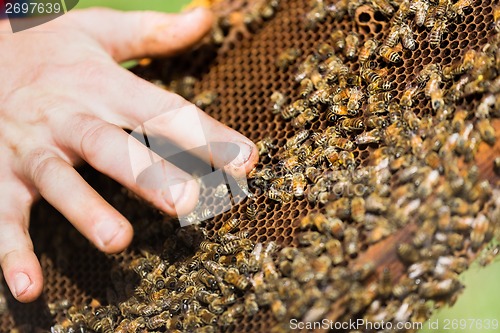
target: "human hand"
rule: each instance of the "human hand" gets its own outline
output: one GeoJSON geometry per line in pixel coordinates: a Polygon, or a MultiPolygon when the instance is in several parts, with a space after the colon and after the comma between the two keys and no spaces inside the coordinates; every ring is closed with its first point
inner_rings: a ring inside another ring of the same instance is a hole
{"type": "MultiPolygon", "coordinates": [[[[193,119],[185,109],[192,108],[191,104],[182,98],[141,79],[119,66],[117,62],[148,56],[175,54],[185,49],[204,36],[211,26],[212,16],[205,10],[197,10],[184,14],[172,15],[149,12],[135,12],[125,13],[104,9],[92,9],[71,12],[44,25],[14,34],[0,33],[0,48],[2,52],[0,66],[0,120],[0,264],[5,278],[13,295],[21,302],[28,302],[38,298],[43,288],[42,272],[28,232],[30,207],[40,195],[57,209],[87,238],[99,249],[107,253],[120,252],[130,243],[133,233],[130,223],[85,182],[73,167],[83,161],[119,182],[161,210],[171,215],[184,214],[193,209],[197,201],[199,189],[197,183],[186,173],[165,161],[160,162],[161,171],[149,181],[167,183],[173,180],[182,180],[184,185],[165,189],[146,188],[137,183],[130,168],[146,166],[147,161],[129,157],[131,148],[141,156],[148,156],[147,148],[136,141],[129,141],[130,136],[121,128],[133,129],[145,122],[161,115],[157,133],[186,149],[193,148],[202,134],[207,142],[230,142],[239,144],[240,152],[234,170],[247,173],[258,159],[253,143],[237,132],[223,125],[196,109],[198,119],[193,119]],[[204,133],[192,133],[193,121],[203,122],[204,133]]],[[[8,21],[0,21],[0,31],[9,31],[8,21]]],[[[213,160],[214,156],[204,156],[213,160]]]]}

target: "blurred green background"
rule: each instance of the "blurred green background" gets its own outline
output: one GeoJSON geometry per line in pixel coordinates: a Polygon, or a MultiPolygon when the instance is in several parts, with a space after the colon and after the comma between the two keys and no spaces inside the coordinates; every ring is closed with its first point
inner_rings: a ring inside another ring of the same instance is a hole
{"type": "Polygon", "coordinates": [[[86,8],[94,6],[100,6],[123,10],[154,10],[168,12],[173,12],[178,11],[185,5],[190,3],[192,1],[184,0],[80,0],[76,8],[86,8]]]}
{"type": "MultiPolygon", "coordinates": [[[[433,322],[439,320],[440,326],[438,330],[429,329],[429,323],[424,323],[424,328],[420,333],[427,333],[448,332],[463,333],[500,332],[500,329],[496,330],[476,329],[468,329],[444,330],[444,320],[463,319],[497,319],[500,323],[500,261],[496,259],[495,263],[485,268],[480,268],[476,264],[465,273],[461,275],[461,280],[466,286],[465,290],[456,303],[452,308],[447,307],[435,313],[429,322],[433,322]]],[[[180,11],[183,6],[192,1],[186,0],[81,0],[76,8],[85,8],[93,6],[102,6],[124,10],[154,10],[166,12],[173,12],[180,11]]]]}

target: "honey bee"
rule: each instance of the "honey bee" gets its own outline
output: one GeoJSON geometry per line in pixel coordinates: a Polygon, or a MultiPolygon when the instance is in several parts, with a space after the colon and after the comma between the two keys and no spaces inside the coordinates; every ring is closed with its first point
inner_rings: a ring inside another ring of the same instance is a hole
{"type": "Polygon", "coordinates": [[[365,124],[367,128],[374,129],[380,129],[384,128],[389,125],[388,124],[387,117],[373,116],[369,116],[369,117],[365,119],[365,124]]]}
{"type": "Polygon", "coordinates": [[[488,144],[492,146],[495,144],[496,140],[495,130],[493,126],[491,124],[488,118],[478,120],[476,125],[478,129],[482,139],[488,144]]]}
{"type": "Polygon", "coordinates": [[[414,2],[415,11],[415,15],[414,20],[416,25],[420,27],[424,25],[429,7],[429,3],[427,1],[423,0],[418,0],[414,2]]]}
{"type": "Polygon", "coordinates": [[[382,45],[379,50],[379,54],[385,61],[394,63],[398,63],[402,61],[400,54],[394,49],[385,45],[382,45]]]}
{"type": "MultiPolygon", "coordinates": [[[[3,289],[1,285],[0,286],[0,315],[1,315],[5,314],[8,310],[7,300],[4,294],[2,289],[3,289]]],[[[51,315],[52,313],[54,311],[51,311],[51,315]]],[[[50,306],[49,309],[50,311],[50,306]]]]}
{"type": "Polygon", "coordinates": [[[304,162],[304,164],[306,167],[316,165],[320,161],[324,154],[324,150],[323,147],[317,147],[308,155],[304,162]]]}
{"type": "Polygon", "coordinates": [[[140,330],[144,330],[146,327],[146,319],[143,317],[139,317],[137,318],[132,320],[128,319],[123,319],[119,326],[115,329],[115,333],[128,332],[139,332],[140,330]]]}
{"type": "Polygon", "coordinates": [[[219,318],[219,324],[224,327],[226,327],[232,324],[238,317],[242,316],[245,310],[244,305],[242,304],[234,304],[223,313],[219,318]]]}
{"type": "Polygon", "coordinates": [[[432,73],[427,83],[424,91],[426,96],[431,98],[431,103],[433,110],[437,110],[441,109],[444,105],[443,96],[443,92],[440,86],[442,81],[441,76],[437,73],[432,73]]]}
{"type": "Polygon", "coordinates": [[[485,80],[483,75],[480,75],[477,79],[473,81],[466,84],[463,89],[463,95],[465,96],[469,96],[478,93],[483,93],[487,90],[490,85],[490,81],[486,80],[485,80]]]}
{"type": "Polygon", "coordinates": [[[284,109],[284,105],[286,104],[287,98],[281,93],[277,91],[274,91],[271,96],[270,98],[272,103],[272,110],[274,114],[281,113],[284,109]]]}
{"type": "Polygon", "coordinates": [[[228,242],[224,244],[220,247],[220,253],[224,255],[233,254],[240,250],[250,250],[254,247],[249,239],[236,239],[228,242]]]}
{"type": "Polygon", "coordinates": [[[351,215],[351,201],[347,198],[340,198],[330,203],[325,207],[327,215],[330,216],[335,217],[335,216],[341,219],[346,219],[350,217],[351,215]]]}
{"type": "Polygon", "coordinates": [[[362,118],[345,118],[340,122],[339,126],[340,130],[346,132],[350,132],[362,130],[366,127],[362,118]]]}
{"type": "Polygon", "coordinates": [[[196,299],[203,303],[208,304],[212,303],[215,299],[219,298],[218,294],[215,293],[211,293],[205,290],[198,290],[195,295],[196,299]]]}
{"type": "Polygon", "coordinates": [[[382,47],[386,47],[391,48],[395,46],[398,43],[400,35],[400,27],[397,25],[393,25],[390,29],[388,35],[385,40],[382,46],[382,47]]]}
{"type": "Polygon", "coordinates": [[[500,251],[500,249],[499,245],[494,246],[493,244],[484,249],[484,250],[481,254],[478,260],[480,265],[484,266],[488,265],[493,262],[500,251]]]}
{"type": "Polygon", "coordinates": [[[332,38],[334,48],[338,51],[344,49],[346,45],[345,34],[342,30],[335,30],[330,36],[331,40],[332,38]]]}
{"type": "Polygon", "coordinates": [[[370,115],[374,115],[383,114],[387,112],[386,105],[385,107],[385,102],[381,101],[380,101],[376,103],[372,103],[368,104],[367,114],[370,115]]]}
{"type": "Polygon", "coordinates": [[[439,0],[439,1],[437,5],[435,14],[437,18],[443,18],[444,21],[444,17],[447,12],[447,11],[449,4],[449,0],[439,0]]]}
{"type": "Polygon", "coordinates": [[[371,105],[373,103],[384,102],[390,102],[393,96],[392,95],[390,92],[382,92],[374,95],[371,95],[368,100],[368,101],[371,105]]]}
{"type": "Polygon", "coordinates": [[[355,147],[354,143],[348,139],[339,137],[333,137],[329,139],[327,143],[329,147],[332,147],[343,150],[352,151],[355,147]]]}
{"type": "Polygon", "coordinates": [[[456,101],[463,97],[464,96],[464,92],[465,86],[469,83],[470,77],[468,76],[463,76],[455,83],[448,90],[447,99],[451,101],[456,101]]]}
{"type": "Polygon", "coordinates": [[[271,304],[271,310],[273,314],[277,320],[282,320],[286,314],[287,310],[284,303],[279,299],[275,299],[271,304]]]}
{"type": "Polygon", "coordinates": [[[334,122],[340,117],[349,115],[347,106],[342,104],[333,104],[328,107],[327,113],[327,117],[328,121],[333,122],[334,122]]]}
{"type": "Polygon", "coordinates": [[[381,12],[383,14],[388,17],[391,17],[394,13],[394,9],[390,3],[389,1],[383,0],[372,0],[370,1],[375,10],[377,10],[381,12]]]}
{"type": "Polygon", "coordinates": [[[380,76],[376,71],[370,69],[365,69],[364,67],[361,71],[361,76],[364,81],[369,84],[380,81],[382,80],[380,76]]]}
{"type": "Polygon", "coordinates": [[[249,203],[248,202],[246,209],[246,215],[249,220],[253,220],[256,218],[257,212],[257,207],[255,203],[253,202],[249,203]]]}
{"type": "Polygon", "coordinates": [[[339,91],[333,96],[331,100],[333,104],[338,104],[343,102],[349,99],[350,97],[350,89],[348,88],[344,88],[339,91]]]}
{"type": "Polygon", "coordinates": [[[359,313],[365,308],[372,303],[377,295],[378,291],[377,284],[376,282],[371,282],[366,288],[362,287],[358,284],[356,284],[351,288],[350,297],[350,301],[348,307],[351,313],[359,313]]]}
{"type": "Polygon", "coordinates": [[[354,32],[349,32],[351,33],[348,33],[345,39],[345,48],[344,52],[347,59],[353,59],[356,55],[359,43],[359,38],[358,34],[354,32]]]}
{"type": "Polygon", "coordinates": [[[400,243],[396,248],[396,252],[399,258],[404,262],[408,264],[412,264],[417,262],[420,258],[419,252],[418,251],[413,245],[406,243],[400,243]]]}
{"type": "Polygon", "coordinates": [[[447,25],[446,20],[440,19],[435,22],[435,23],[431,30],[429,38],[431,47],[436,47],[441,44],[442,37],[445,32],[447,32],[447,25]]]}
{"type": "Polygon", "coordinates": [[[495,106],[495,96],[491,94],[490,94],[483,97],[480,103],[476,109],[475,114],[476,118],[480,119],[487,118],[488,118],[490,114],[490,110],[495,106]]]}
{"type": "MultiPolygon", "coordinates": [[[[71,305],[70,301],[66,299],[63,299],[58,301],[49,303],[47,304],[50,314],[54,316],[63,311],[68,309],[72,306],[71,305]]],[[[0,286],[0,315],[7,311],[7,302],[5,297],[3,294],[2,286],[0,286]]]]}
{"type": "Polygon", "coordinates": [[[318,66],[318,61],[319,61],[315,55],[309,55],[299,66],[297,72],[295,76],[295,82],[299,82],[310,75],[318,66]]]}
{"type": "Polygon", "coordinates": [[[418,286],[413,279],[406,277],[402,277],[396,285],[394,285],[393,290],[392,289],[393,294],[396,298],[401,299],[405,297],[409,294],[415,292],[418,287],[418,286]]]}
{"type": "MultiPolygon", "coordinates": [[[[220,244],[207,241],[202,241],[199,246],[201,250],[208,253],[209,252],[220,252],[220,244]]],[[[221,235],[223,234],[222,232],[221,235]]]]}
{"type": "Polygon", "coordinates": [[[326,7],[323,1],[324,0],[314,0],[313,3],[313,8],[307,13],[305,18],[306,20],[306,28],[311,29],[315,28],[318,23],[322,22],[326,19],[327,11],[326,7]]]}
{"type": "MultiPolygon", "coordinates": [[[[419,86],[415,85],[414,86],[410,85],[406,87],[405,91],[404,91],[400,102],[401,106],[406,107],[411,107],[413,104],[413,102],[417,96],[420,92],[420,90],[419,86]]],[[[396,104],[393,105],[396,106],[396,104]]]]}
{"type": "Polygon", "coordinates": [[[431,281],[422,283],[419,288],[419,293],[422,297],[429,298],[435,298],[439,297],[448,296],[459,289],[461,286],[460,282],[456,279],[451,278],[439,281],[431,281]]]}
{"type": "Polygon", "coordinates": [[[325,244],[326,253],[329,255],[334,265],[338,265],[344,262],[344,256],[342,244],[338,239],[333,238],[328,240],[325,244]]]}
{"type": "Polygon", "coordinates": [[[348,169],[354,168],[356,165],[356,161],[353,153],[349,151],[344,151],[341,151],[338,156],[339,158],[338,162],[340,166],[344,167],[348,169]]]}
{"type": "Polygon", "coordinates": [[[279,54],[276,60],[276,65],[279,69],[284,70],[285,70],[296,61],[298,57],[300,57],[302,53],[300,49],[292,48],[286,50],[279,54]]]}
{"type": "Polygon", "coordinates": [[[314,119],[318,117],[318,113],[317,109],[313,108],[307,108],[304,112],[300,113],[297,117],[293,119],[292,124],[293,127],[303,127],[314,120],[314,119]]]}
{"type": "Polygon", "coordinates": [[[417,191],[417,193],[421,198],[425,198],[429,195],[431,194],[439,180],[439,171],[437,170],[432,170],[427,174],[419,187],[417,191]]]}
{"type": "Polygon", "coordinates": [[[360,62],[360,63],[364,63],[368,60],[374,55],[377,48],[379,44],[377,40],[373,39],[368,39],[363,45],[359,53],[358,58],[360,62]]]}
{"type": "Polygon", "coordinates": [[[427,15],[425,19],[424,24],[427,29],[431,29],[435,26],[437,19],[436,21],[437,16],[436,15],[436,11],[437,7],[435,6],[430,6],[427,12],[427,15]]]}
{"type": "Polygon", "coordinates": [[[307,187],[307,182],[304,174],[300,173],[294,173],[292,176],[292,191],[294,196],[298,198],[299,198],[303,197],[305,189],[306,185],[307,187]]]}
{"type": "Polygon", "coordinates": [[[357,255],[359,251],[359,233],[357,229],[353,227],[349,227],[345,229],[344,234],[344,251],[348,256],[353,257],[357,255]]]}
{"type": "Polygon", "coordinates": [[[456,76],[460,75],[464,73],[471,68],[472,68],[472,64],[469,62],[466,63],[470,65],[465,65],[465,61],[461,62],[463,63],[454,64],[443,67],[443,72],[442,70],[443,78],[446,80],[450,80],[454,78],[456,76]]]}
{"type": "Polygon", "coordinates": [[[475,219],[472,228],[471,235],[470,233],[471,245],[473,251],[477,251],[481,245],[485,242],[489,236],[487,235],[490,230],[490,225],[488,220],[484,214],[479,214],[475,219]]]}
{"type": "Polygon", "coordinates": [[[202,109],[203,109],[214,103],[218,96],[218,94],[212,91],[204,91],[197,95],[193,98],[193,103],[198,107],[202,109]]]}
{"type": "Polygon", "coordinates": [[[266,255],[264,254],[262,261],[262,270],[264,274],[265,279],[269,281],[274,281],[278,279],[279,277],[279,273],[277,269],[271,256],[270,255],[266,255]]]}
{"type": "Polygon", "coordinates": [[[500,175],[500,157],[496,157],[493,162],[493,169],[496,175],[500,175]]]}
{"type": "Polygon", "coordinates": [[[290,119],[302,113],[307,109],[308,105],[308,101],[307,101],[303,99],[298,99],[291,104],[286,107],[286,108],[282,109],[281,116],[282,114],[283,119],[290,119]]]}
{"type": "Polygon", "coordinates": [[[145,324],[147,329],[152,330],[157,329],[167,324],[167,321],[170,317],[170,313],[166,311],[152,317],[146,317],[146,322],[145,324]]]}
{"type": "Polygon", "coordinates": [[[500,32],[500,6],[496,5],[498,6],[494,6],[493,13],[494,24],[494,28],[496,32],[500,32]]]}
{"type": "Polygon", "coordinates": [[[342,236],[344,232],[344,224],[339,218],[331,217],[326,218],[323,214],[317,214],[315,218],[314,219],[314,223],[317,228],[322,232],[327,232],[333,236],[338,238],[342,236]],[[318,217],[323,216],[324,218],[320,218],[318,217]]]}
{"type": "Polygon", "coordinates": [[[382,197],[378,194],[374,192],[369,195],[365,200],[365,208],[367,212],[378,213],[382,213],[386,211],[389,204],[390,203],[388,198],[384,198],[382,197]]]}
{"type": "Polygon", "coordinates": [[[385,267],[382,272],[378,286],[378,292],[381,297],[385,298],[389,297],[392,293],[393,288],[391,270],[387,267],[385,267]]]}
{"type": "Polygon", "coordinates": [[[308,138],[310,133],[309,130],[301,130],[286,142],[284,149],[287,150],[292,149],[290,148],[296,147],[298,146],[308,138]]]}
{"type": "Polygon", "coordinates": [[[365,219],[366,210],[365,209],[365,200],[361,197],[354,197],[351,202],[351,216],[354,222],[360,223],[364,223],[365,219]]]}
{"type": "Polygon", "coordinates": [[[256,301],[256,295],[254,294],[248,294],[245,298],[244,304],[245,308],[245,311],[247,315],[252,316],[256,314],[258,312],[259,308],[259,307],[256,301]]]}
{"type": "Polygon", "coordinates": [[[468,116],[468,112],[464,109],[460,109],[455,112],[455,113],[451,123],[452,129],[455,132],[460,132],[465,126],[465,120],[468,116]]]}
{"type": "Polygon", "coordinates": [[[317,51],[318,58],[323,59],[327,59],[331,57],[331,56],[335,54],[334,48],[329,44],[327,43],[321,43],[318,48],[317,51]]]}
{"type": "Polygon", "coordinates": [[[305,98],[312,93],[314,89],[314,85],[311,79],[307,78],[304,78],[304,79],[300,81],[300,88],[299,95],[303,98],[305,98]]]}
{"type": "MultiPolygon", "coordinates": [[[[221,238],[225,235],[233,231],[239,226],[240,222],[240,220],[238,219],[232,219],[225,221],[221,227],[217,232],[218,236],[221,238]]],[[[205,251],[208,252],[210,251],[205,251]]]]}
{"type": "Polygon", "coordinates": [[[427,259],[429,260],[424,260],[413,264],[408,267],[408,275],[411,279],[415,279],[427,273],[431,272],[435,269],[436,261],[431,259],[427,259]]]}
{"type": "Polygon", "coordinates": [[[415,131],[419,129],[421,121],[417,115],[410,109],[409,108],[403,111],[403,118],[406,123],[411,130],[415,131]]]}
{"type": "Polygon", "coordinates": [[[250,283],[248,279],[244,276],[239,274],[238,270],[237,269],[229,268],[226,272],[224,276],[224,281],[232,285],[241,290],[246,290],[250,285],[250,283]]]}
{"type": "Polygon", "coordinates": [[[248,263],[248,267],[250,272],[257,272],[261,264],[261,260],[263,252],[262,253],[263,247],[262,243],[256,243],[250,255],[248,263]]]}
{"type": "Polygon", "coordinates": [[[353,87],[352,89],[351,87],[349,94],[350,94],[347,105],[347,109],[348,113],[352,116],[357,114],[360,106],[360,102],[363,98],[363,94],[361,90],[357,87],[353,87]]]}
{"type": "Polygon", "coordinates": [[[265,137],[265,138],[255,143],[259,154],[260,156],[265,155],[270,155],[270,151],[271,149],[275,149],[277,147],[273,144],[273,140],[269,137],[265,137]]]}
{"type": "Polygon", "coordinates": [[[367,88],[370,94],[372,94],[376,93],[380,91],[385,91],[390,90],[394,87],[393,86],[392,82],[391,82],[379,80],[369,84],[367,88]]]}
{"type": "Polygon", "coordinates": [[[399,35],[400,33],[401,40],[403,47],[408,48],[406,49],[414,50],[416,47],[416,43],[415,39],[413,35],[413,32],[409,25],[405,23],[403,23],[400,28],[399,35]]]}

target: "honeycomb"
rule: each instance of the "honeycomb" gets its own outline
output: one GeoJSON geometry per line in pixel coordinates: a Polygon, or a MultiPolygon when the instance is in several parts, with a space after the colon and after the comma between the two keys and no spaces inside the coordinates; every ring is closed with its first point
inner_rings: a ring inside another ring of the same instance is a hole
{"type": "MultiPolygon", "coordinates": [[[[285,96],[286,101],[280,111],[300,97],[301,84],[295,79],[300,66],[325,43],[333,44],[332,33],[339,30],[346,34],[355,32],[359,39],[359,50],[370,38],[384,44],[389,37],[398,13],[384,14],[383,1],[325,1],[324,18],[316,12],[322,1],[297,1],[281,1],[273,16],[254,20],[259,24],[247,24],[237,20],[254,14],[251,1],[225,1],[214,4],[214,10],[223,17],[230,17],[229,23],[218,20],[222,40],[215,40],[217,47],[210,43],[176,59],[155,61],[149,66],[135,69],[137,74],[151,81],[159,81],[167,85],[188,76],[195,77],[191,99],[198,100],[208,114],[245,135],[255,142],[269,141],[256,170],[272,169],[278,177],[287,178],[279,169],[287,153],[285,147],[304,127],[310,133],[320,133],[337,124],[343,119],[327,119],[327,106],[317,102],[318,114],[302,128],[294,125],[294,119],[284,119],[281,112],[276,112],[276,91],[285,96]],[[199,93],[212,92],[217,96],[213,102],[202,103],[199,93]],[[347,13],[336,15],[327,13],[348,3],[347,13]],[[288,50],[292,55],[285,65],[276,64],[288,50]]],[[[141,258],[145,250],[161,251],[164,240],[176,230],[177,225],[130,195],[116,184],[84,167],[80,172],[116,207],[134,224],[137,235],[131,248],[120,255],[108,256],[98,253],[52,209],[43,203],[34,208],[31,232],[44,273],[45,289],[42,298],[33,304],[20,305],[6,294],[8,311],[1,316],[0,327],[7,330],[16,327],[21,331],[46,330],[56,323],[65,322],[63,313],[71,304],[78,305],[124,301],[113,290],[112,274],[127,268],[134,259],[141,258]]],[[[496,36],[494,11],[497,1],[474,1],[463,9],[463,15],[449,20],[441,41],[436,42],[434,26],[428,28],[411,23],[416,45],[414,49],[402,41],[394,46],[402,60],[394,63],[374,54],[368,64],[381,74],[385,82],[390,82],[390,101],[401,103],[406,91],[415,86],[419,76],[428,64],[439,64],[442,69],[462,63],[470,49],[480,53],[496,36]]],[[[257,183],[255,177],[250,179],[250,188],[255,196],[227,211],[213,199],[214,189],[207,188],[204,205],[216,212],[225,212],[202,224],[207,231],[207,238],[213,240],[224,222],[235,218],[241,220],[240,229],[248,231],[250,240],[255,243],[275,242],[283,249],[290,247],[305,249],[307,244],[301,240],[310,230],[320,230],[306,219],[329,215],[330,207],[341,198],[327,196],[323,201],[309,195],[313,184],[309,180],[303,196],[284,199],[269,194],[272,185],[257,183]],[[247,211],[249,204],[255,204],[256,216],[249,219],[247,211]]],[[[364,223],[346,215],[342,219],[359,231],[358,250],[342,258],[339,266],[359,275],[366,268],[368,277],[359,280],[348,296],[334,300],[323,315],[332,320],[346,320],[371,315],[367,304],[355,310],[353,292],[361,288],[360,283],[365,283],[369,292],[376,281],[388,279],[395,284],[411,275],[418,274],[404,255],[399,244],[412,244],[425,228],[426,222],[413,218],[371,242],[364,223]]],[[[498,190],[498,176],[493,169],[493,157],[499,154],[498,140],[491,146],[472,136],[469,141],[479,141],[476,156],[464,154],[450,161],[456,162],[463,174],[479,174],[477,182],[488,180],[494,191],[498,190]]],[[[447,119],[451,122],[458,110],[477,110],[484,101],[482,92],[470,94],[453,102],[453,110],[433,107],[434,98],[422,92],[413,100],[411,109],[419,119],[447,119]]],[[[267,306],[256,314],[242,317],[229,331],[268,331],[269,327],[276,327],[276,331],[285,331],[267,306]]],[[[374,166],[383,144],[372,142],[367,144],[356,144],[351,152],[356,170],[368,170],[374,166]]],[[[471,250],[470,229],[458,235],[459,245],[446,255],[468,262],[476,257],[478,248],[471,250]]],[[[363,67],[357,55],[351,59],[336,50],[348,72],[358,76],[363,67]]],[[[474,215],[492,216],[496,204],[486,196],[474,215]]],[[[437,297],[437,307],[454,300],[460,291],[458,287],[446,297],[437,297]]],[[[449,91],[461,80],[461,74],[441,84],[441,89],[449,91]]],[[[394,191],[398,188],[402,171],[390,176],[389,184],[394,191]]],[[[367,115],[368,94],[356,109],[359,115],[367,115]]],[[[359,142],[362,133],[355,130],[344,135],[352,142],[359,142]]],[[[341,164],[333,167],[324,162],[317,169],[351,170],[341,164]]],[[[475,113],[465,119],[476,124],[481,120],[475,113]]],[[[404,6],[405,1],[389,1],[393,8],[404,6]]],[[[419,1],[436,11],[440,4],[419,1]]],[[[492,119],[492,125],[498,129],[498,120],[492,119]]],[[[362,82],[363,92],[369,84],[362,82]]],[[[429,315],[424,306],[424,319],[429,315]]],[[[405,21],[413,22],[413,14],[405,21]]],[[[260,6],[264,1],[254,1],[260,6]]],[[[123,284],[122,289],[132,288],[123,284]]]]}

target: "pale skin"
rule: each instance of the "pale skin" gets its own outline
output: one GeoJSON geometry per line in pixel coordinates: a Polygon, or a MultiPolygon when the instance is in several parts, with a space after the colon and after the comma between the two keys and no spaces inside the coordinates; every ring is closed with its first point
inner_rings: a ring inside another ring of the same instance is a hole
{"type": "MultiPolygon", "coordinates": [[[[6,281],[14,297],[21,302],[31,302],[41,294],[43,287],[42,271],[34,250],[28,230],[31,206],[41,196],[57,209],[86,237],[100,250],[106,253],[120,252],[128,246],[133,236],[133,229],[130,223],[81,178],[74,167],[83,162],[114,179],[169,215],[184,214],[192,210],[198,199],[199,185],[186,173],[165,161],[161,163],[162,172],[152,181],[168,183],[172,179],[186,181],[185,185],[168,191],[141,187],[132,176],[128,151],[129,137],[123,129],[134,129],[141,123],[164,114],[159,134],[187,149],[192,148],[196,140],[197,133],[191,133],[192,121],[181,109],[192,105],[180,96],[168,92],[136,76],[117,64],[122,61],[149,56],[169,56],[183,51],[201,39],[210,29],[213,18],[208,11],[200,9],[184,14],[166,14],[151,12],[136,12],[124,13],[106,9],[92,9],[71,12],[41,26],[19,33],[0,33],[0,76],[2,80],[0,88],[0,264],[6,281]]],[[[240,153],[232,167],[232,172],[240,175],[251,170],[258,159],[254,144],[242,135],[197,110],[199,119],[204,123],[206,141],[212,142],[231,142],[239,145],[240,153]]],[[[11,31],[7,21],[1,20],[0,31],[11,31]]],[[[136,150],[148,150],[137,143],[136,150]]],[[[213,161],[217,156],[209,156],[213,161]]]]}

